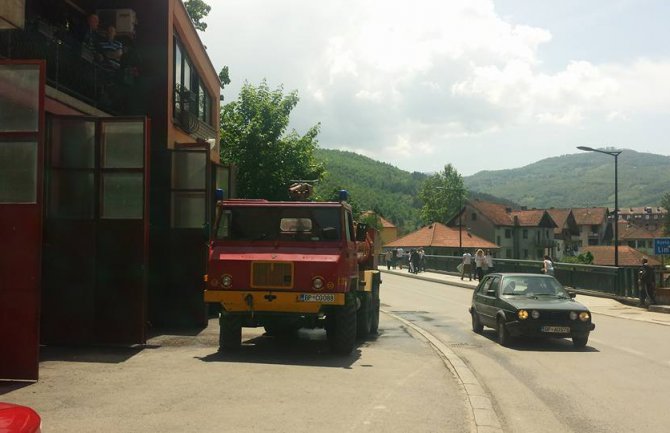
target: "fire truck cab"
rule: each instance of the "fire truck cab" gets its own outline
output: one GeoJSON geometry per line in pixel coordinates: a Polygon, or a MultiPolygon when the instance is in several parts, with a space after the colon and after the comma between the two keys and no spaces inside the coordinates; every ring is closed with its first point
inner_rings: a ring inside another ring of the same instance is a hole
{"type": "Polygon", "coordinates": [[[376,230],[354,222],[351,206],[345,202],[272,201],[253,199],[232,199],[218,202],[214,237],[210,243],[208,267],[204,297],[206,302],[221,304],[219,347],[223,351],[238,348],[241,343],[241,327],[264,327],[268,335],[292,334],[302,327],[326,329],[328,342],[333,352],[346,355],[353,350],[356,340],[377,332],[379,320],[379,292],[381,281],[376,259],[380,246],[376,230]]]}

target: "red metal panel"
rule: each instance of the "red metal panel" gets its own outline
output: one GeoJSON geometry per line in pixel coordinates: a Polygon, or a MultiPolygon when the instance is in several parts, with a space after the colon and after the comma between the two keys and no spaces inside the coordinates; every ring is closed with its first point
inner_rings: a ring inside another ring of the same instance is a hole
{"type": "MultiPolygon", "coordinates": [[[[37,144],[36,201],[32,203],[0,203],[0,237],[2,244],[0,251],[0,355],[0,379],[27,380],[37,380],[39,360],[39,320],[41,265],[42,207],[42,186],[44,107],[45,65],[43,61],[0,61],[0,66],[13,65],[33,65],[40,72],[38,108],[39,117],[36,131],[27,131],[23,133],[25,139],[37,144]]],[[[16,136],[0,132],[0,139],[12,138],[16,136]]]]}

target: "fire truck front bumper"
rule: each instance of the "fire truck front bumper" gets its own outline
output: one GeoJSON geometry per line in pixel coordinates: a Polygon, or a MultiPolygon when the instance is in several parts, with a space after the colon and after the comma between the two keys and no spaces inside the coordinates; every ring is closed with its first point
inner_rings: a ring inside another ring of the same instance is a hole
{"type": "Polygon", "coordinates": [[[345,293],[319,293],[264,291],[250,291],[206,290],[204,294],[204,301],[210,303],[220,303],[227,312],[280,312],[295,313],[316,314],[325,306],[345,304],[345,293]]]}

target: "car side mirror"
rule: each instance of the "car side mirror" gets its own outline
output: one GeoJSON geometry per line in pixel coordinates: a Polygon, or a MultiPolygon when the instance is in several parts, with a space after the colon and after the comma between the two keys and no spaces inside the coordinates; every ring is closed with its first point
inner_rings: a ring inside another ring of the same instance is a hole
{"type": "Polygon", "coordinates": [[[486,293],[487,296],[494,296],[496,295],[496,291],[494,290],[487,290],[486,293]]]}
{"type": "Polygon", "coordinates": [[[566,288],[566,292],[567,291],[569,296],[574,299],[575,298],[577,294],[575,290],[571,288],[566,288]]]}

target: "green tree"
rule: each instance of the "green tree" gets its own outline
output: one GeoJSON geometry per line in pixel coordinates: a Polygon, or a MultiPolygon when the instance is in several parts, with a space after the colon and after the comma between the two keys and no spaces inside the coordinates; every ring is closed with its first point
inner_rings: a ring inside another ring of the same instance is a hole
{"type": "Polygon", "coordinates": [[[220,85],[222,89],[227,85],[230,84],[231,81],[229,77],[229,68],[226,64],[220,71],[218,75],[220,81],[220,85]]]}
{"type": "Polygon", "coordinates": [[[592,264],[594,258],[591,253],[587,251],[586,253],[582,253],[577,256],[564,256],[560,261],[566,263],[587,264],[592,264]]]}
{"type": "Polygon", "coordinates": [[[290,113],[299,100],[296,90],[284,96],[282,86],[275,90],[270,90],[265,80],[257,87],[245,82],[236,101],[230,102],[223,107],[221,114],[221,160],[238,166],[237,182],[238,196],[246,198],[265,198],[271,200],[282,200],[288,198],[288,187],[292,180],[302,179],[309,180],[320,180],[324,173],[323,165],[315,159],[314,152],[318,145],[317,137],[320,125],[312,126],[302,137],[294,130],[286,134],[288,128],[290,113]]]}
{"type": "Polygon", "coordinates": [[[666,235],[670,235],[670,193],[666,192],[663,197],[661,203],[661,205],[666,211],[663,222],[664,230],[664,234],[666,235]]]}
{"type": "Polygon", "coordinates": [[[206,31],[207,25],[203,20],[208,14],[211,10],[211,6],[210,6],[202,0],[184,0],[183,2],[186,9],[196,29],[202,31],[206,31]]]}
{"type": "Polygon", "coordinates": [[[419,192],[419,197],[423,203],[420,213],[423,223],[428,224],[432,222],[444,222],[459,211],[462,204],[467,196],[467,192],[464,187],[463,178],[451,164],[447,164],[442,172],[437,173],[431,176],[424,181],[419,192]]]}

